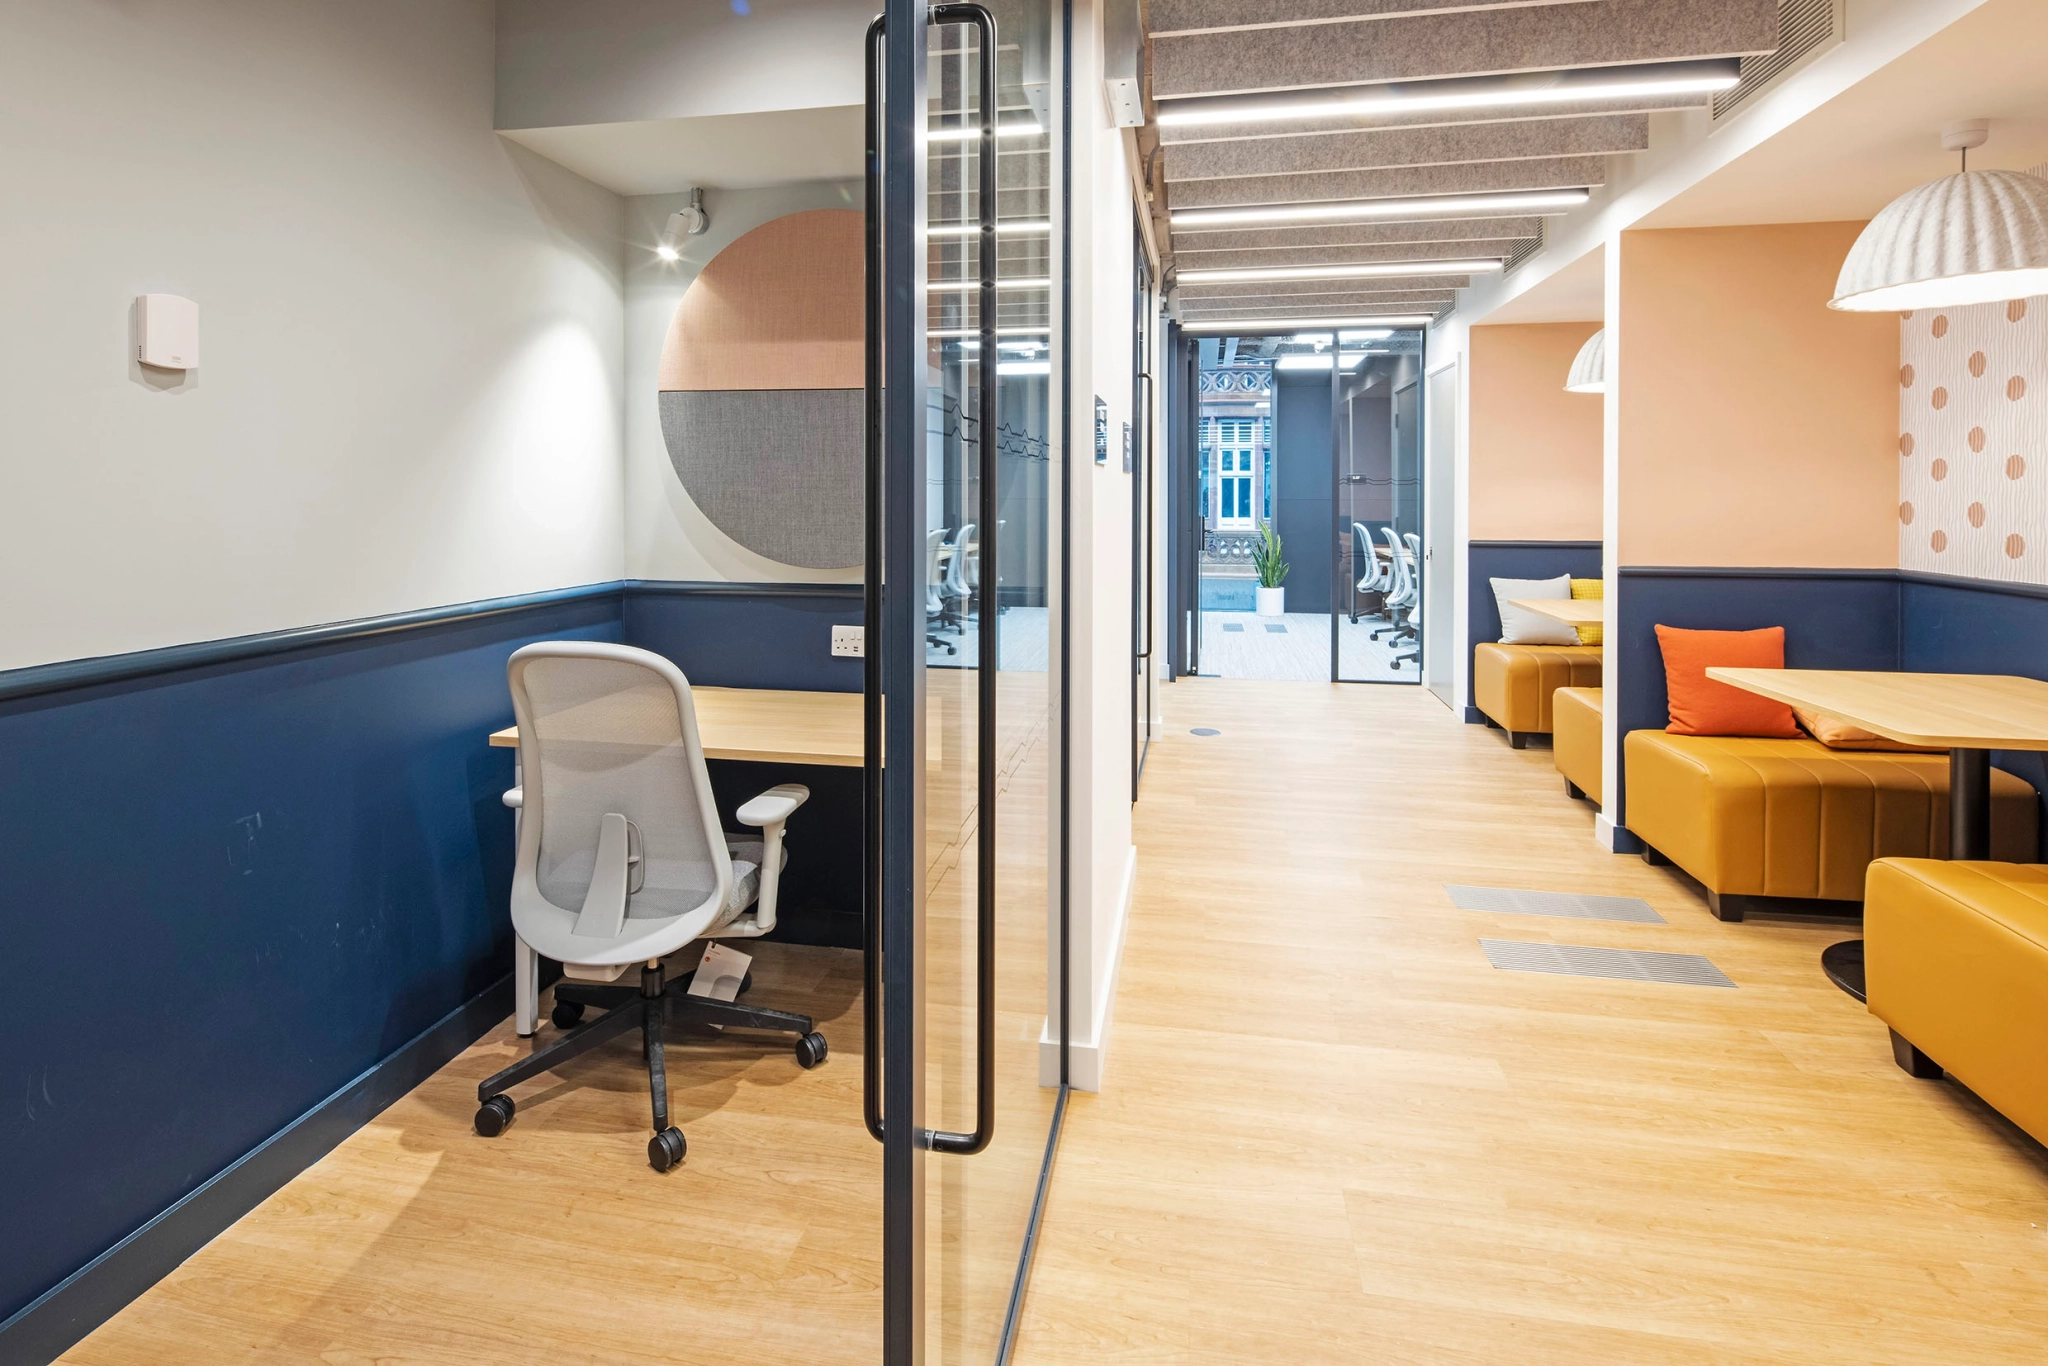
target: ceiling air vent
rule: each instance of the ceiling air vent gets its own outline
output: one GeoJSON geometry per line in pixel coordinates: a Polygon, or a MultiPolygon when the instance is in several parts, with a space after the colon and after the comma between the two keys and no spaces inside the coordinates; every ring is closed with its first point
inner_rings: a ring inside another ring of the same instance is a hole
{"type": "Polygon", "coordinates": [[[1780,0],[1780,42],[1774,53],[1742,57],[1738,84],[1714,97],[1712,104],[1712,118],[1717,123],[1737,113],[1749,100],[1813,56],[1842,42],[1845,29],[1844,0],[1780,0]]]}
{"type": "Polygon", "coordinates": [[[1503,265],[1503,274],[1512,272],[1540,251],[1544,245],[1547,234],[1545,230],[1549,220],[1541,217],[1538,221],[1538,232],[1536,236],[1520,241],[1505,259],[1503,265]]]}

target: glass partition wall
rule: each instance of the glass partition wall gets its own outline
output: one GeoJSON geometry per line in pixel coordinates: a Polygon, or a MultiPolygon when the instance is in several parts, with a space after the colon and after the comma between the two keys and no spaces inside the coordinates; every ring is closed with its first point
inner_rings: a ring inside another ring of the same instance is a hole
{"type": "MultiPolygon", "coordinates": [[[[1025,1247],[1058,1091],[1040,1086],[1041,1032],[1048,1028],[1049,874],[1060,852],[1049,817],[1057,763],[1052,642],[1059,615],[1052,574],[1059,458],[1051,402],[1057,349],[1052,298],[1060,267],[1052,191],[1060,141],[1049,6],[998,1],[987,6],[939,5],[923,42],[921,196],[889,186],[895,126],[878,141],[882,245],[877,348],[888,375],[911,374],[911,385],[884,381],[879,465],[882,602],[870,671],[886,718],[923,709],[921,762],[902,774],[885,764],[880,778],[878,971],[868,970],[884,1045],[877,1079],[884,1141],[884,1358],[938,1363],[991,1363],[1005,1359],[1021,1295],[1025,1247]],[[913,243],[926,277],[918,300],[898,295],[913,243]],[[984,136],[992,28],[994,139],[984,136]],[[907,348],[908,301],[922,327],[921,353],[907,348]],[[994,289],[983,279],[984,246],[993,239],[994,289]],[[899,1127],[889,1110],[908,1109],[912,1123],[899,1127]]],[[[877,52],[885,93],[892,67],[885,21],[877,52]]],[[[908,753],[912,735],[893,729],[880,750],[908,753]]]]}
{"type": "Polygon", "coordinates": [[[1202,675],[1283,680],[1418,683],[1424,576],[1427,562],[1422,515],[1421,372],[1423,333],[1417,329],[1364,329],[1196,339],[1194,508],[1198,563],[1193,647],[1202,675]]]}
{"type": "Polygon", "coordinates": [[[1343,365],[1334,373],[1333,426],[1338,554],[1334,676],[1338,681],[1415,683],[1421,681],[1427,552],[1424,516],[1422,366],[1424,337],[1418,330],[1346,333],[1343,365]]]}

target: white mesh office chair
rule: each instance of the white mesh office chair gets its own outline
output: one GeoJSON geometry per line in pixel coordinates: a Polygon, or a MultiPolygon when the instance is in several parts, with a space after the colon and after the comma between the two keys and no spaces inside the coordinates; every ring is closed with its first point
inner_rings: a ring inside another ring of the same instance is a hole
{"type": "Polygon", "coordinates": [[[699,938],[752,938],[774,930],[785,821],[810,795],[802,785],[781,784],[748,801],[737,813],[740,823],[760,828],[760,839],[723,833],[699,740],[690,685],[675,664],[651,652],[614,644],[566,641],[532,644],[512,654],[507,674],[520,733],[521,787],[506,799],[522,811],[510,906],[515,931],[524,945],[564,966],[552,1019],[566,1034],[479,1085],[475,1130],[486,1138],[501,1135],[516,1111],[508,1090],[637,1025],[641,1032],[651,1094],[654,1135],[648,1146],[650,1165],[665,1171],[683,1158],[686,1140],[669,1121],[662,1035],[669,1018],[796,1033],[796,1059],[807,1069],[824,1061],[828,1047],[810,1017],[685,994],[689,977],[665,980],[662,959],[699,938]],[[638,986],[615,984],[635,964],[640,967],[638,986]],[[579,1024],[587,1005],[605,1007],[605,1015],[579,1024]]]}
{"type": "Polygon", "coordinates": [[[942,595],[942,576],[940,570],[941,551],[944,544],[945,533],[943,529],[934,529],[927,532],[926,553],[926,595],[925,599],[926,643],[928,648],[941,648],[948,654],[957,654],[956,646],[933,632],[943,629],[944,601],[942,595]]]}
{"type": "Polygon", "coordinates": [[[1383,611],[1386,597],[1392,593],[1394,585],[1392,563],[1382,565],[1375,552],[1371,532],[1363,523],[1354,521],[1352,527],[1357,553],[1356,566],[1365,566],[1355,583],[1350,618],[1354,625],[1358,620],[1357,595],[1367,593],[1375,593],[1381,596],[1383,611]]]}
{"type": "Polygon", "coordinates": [[[965,606],[973,591],[969,576],[972,561],[978,557],[977,525],[970,522],[961,527],[952,541],[953,554],[947,562],[939,592],[944,606],[943,620],[951,629],[964,634],[965,606]]]}
{"type": "Polygon", "coordinates": [[[1376,640],[1385,635],[1393,634],[1398,640],[1404,633],[1404,613],[1415,604],[1414,582],[1407,552],[1392,527],[1384,527],[1380,530],[1390,550],[1390,568],[1393,576],[1394,590],[1386,599],[1388,626],[1373,630],[1369,636],[1376,640]]]}

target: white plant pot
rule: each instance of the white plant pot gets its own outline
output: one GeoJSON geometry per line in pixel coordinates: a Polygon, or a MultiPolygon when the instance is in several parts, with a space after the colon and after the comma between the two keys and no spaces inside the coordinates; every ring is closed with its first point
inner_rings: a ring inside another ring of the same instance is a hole
{"type": "Polygon", "coordinates": [[[1280,616],[1284,614],[1284,587],[1268,587],[1260,586],[1255,589],[1256,605],[1256,614],[1260,616],[1280,616]]]}

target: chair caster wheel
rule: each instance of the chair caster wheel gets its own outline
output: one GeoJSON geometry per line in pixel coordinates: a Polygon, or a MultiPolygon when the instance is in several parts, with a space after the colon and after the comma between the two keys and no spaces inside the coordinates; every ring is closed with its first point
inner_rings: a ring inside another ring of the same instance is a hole
{"type": "Polygon", "coordinates": [[[550,1019],[555,1027],[566,1030],[575,1027],[583,1018],[585,1011],[583,1003],[557,1000],[551,1011],[550,1019]]]}
{"type": "Polygon", "coordinates": [[[512,1121],[515,1113],[515,1104],[509,1096],[497,1095],[483,1102],[478,1109],[474,1121],[475,1132],[482,1137],[494,1138],[502,1134],[512,1121]]]}
{"type": "Polygon", "coordinates": [[[744,976],[741,984],[736,995],[744,995],[751,990],[754,983],[754,979],[750,970],[744,976]]]}
{"type": "Polygon", "coordinates": [[[822,1063],[828,1055],[828,1045],[824,1036],[816,1031],[805,1035],[796,1042],[795,1055],[801,1067],[807,1070],[814,1068],[822,1063]]]}
{"type": "Polygon", "coordinates": [[[684,1158],[687,1146],[685,1138],[679,1129],[671,1126],[654,1135],[649,1141],[647,1150],[650,1167],[659,1172],[665,1172],[680,1163],[684,1158]]]}

